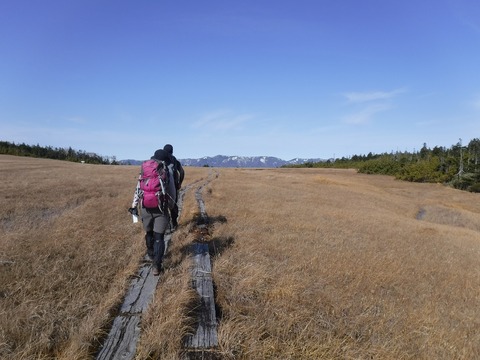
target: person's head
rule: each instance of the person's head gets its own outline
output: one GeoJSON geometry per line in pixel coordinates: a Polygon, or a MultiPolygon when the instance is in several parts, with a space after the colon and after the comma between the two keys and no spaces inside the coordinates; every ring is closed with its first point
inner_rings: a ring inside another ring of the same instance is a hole
{"type": "Polygon", "coordinates": [[[165,151],[171,155],[173,155],[173,146],[169,144],[166,144],[163,149],[165,151]]]}
{"type": "Polygon", "coordinates": [[[152,159],[155,159],[163,161],[168,161],[170,157],[170,155],[166,151],[162,149],[157,149],[152,157],[152,159]]]}

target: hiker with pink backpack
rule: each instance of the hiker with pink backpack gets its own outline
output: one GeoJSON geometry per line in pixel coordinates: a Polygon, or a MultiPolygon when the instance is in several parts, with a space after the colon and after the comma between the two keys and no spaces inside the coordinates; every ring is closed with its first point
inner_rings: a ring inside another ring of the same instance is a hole
{"type": "Polygon", "coordinates": [[[138,211],[137,206],[140,205],[141,212],[140,213],[145,233],[145,239],[147,250],[147,254],[153,262],[153,275],[159,275],[162,269],[162,261],[165,250],[164,235],[167,228],[170,222],[169,212],[176,206],[176,192],[175,181],[173,177],[170,154],[162,149],[156,150],[150,160],[143,161],[133,200],[132,205],[129,211],[132,215],[138,215],[138,211]]]}

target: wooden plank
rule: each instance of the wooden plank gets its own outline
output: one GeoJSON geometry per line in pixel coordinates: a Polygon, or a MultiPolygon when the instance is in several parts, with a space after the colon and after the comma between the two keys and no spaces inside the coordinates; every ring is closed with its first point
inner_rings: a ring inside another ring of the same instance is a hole
{"type": "MultiPolygon", "coordinates": [[[[110,331],[102,347],[95,358],[98,360],[114,360],[118,359],[125,360],[130,360],[135,357],[136,347],[140,334],[141,316],[147,309],[150,302],[153,297],[157,284],[159,280],[159,276],[154,276],[152,272],[152,264],[149,262],[141,265],[136,276],[131,281],[118,315],[115,318],[110,331]]],[[[165,234],[165,251],[167,251],[168,245],[171,239],[171,234],[165,234]]]]}
{"type": "Polygon", "coordinates": [[[140,269],[137,276],[132,280],[128,291],[120,310],[120,314],[138,314],[145,311],[152,297],[158,282],[158,276],[154,276],[150,274],[151,264],[144,264],[140,269]]]}
{"type": "Polygon", "coordinates": [[[195,289],[199,297],[199,307],[197,310],[198,315],[197,324],[198,324],[194,334],[188,335],[185,340],[185,347],[197,349],[199,348],[204,349],[212,348],[218,346],[217,327],[214,293],[211,271],[211,263],[208,248],[208,244],[204,243],[195,243],[193,246],[193,252],[192,285],[195,289]]]}
{"type": "Polygon", "coordinates": [[[115,318],[113,325],[108,337],[101,350],[96,357],[97,360],[119,359],[126,360],[133,359],[135,355],[137,340],[140,334],[140,323],[141,319],[140,315],[134,315],[132,316],[119,316],[115,318]]]}

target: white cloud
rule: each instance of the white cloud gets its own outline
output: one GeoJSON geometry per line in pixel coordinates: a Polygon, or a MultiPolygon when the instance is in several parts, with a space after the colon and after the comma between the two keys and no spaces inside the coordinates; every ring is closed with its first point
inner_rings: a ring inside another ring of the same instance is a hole
{"type": "Polygon", "coordinates": [[[406,88],[399,88],[391,91],[381,91],[359,92],[351,92],[343,94],[347,100],[349,105],[348,106],[355,109],[350,114],[343,117],[342,122],[346,124],[361,125],[370,123],[376,114],[389,110],[393,107],[392,103],[394,98],[400,94],[406,92],[406,88]]]}
{"type": "Polygon", "coordinates": [[[376,114],[390,109],[392,107],[387,104],[372,104],[362,109],[355,113],[346,116],[343,120],[344,123],[357,125],[369,123],[376,114]]]}
{"type": "Polygon", "coordinates": [[[235,114],[231,111],[227,110],[218,110],[209,113],[203,116],[191,126],[197,129],[202,129],[212,131],[218,131],[239,130],[243,129],[245,123],[246,123],[256,117],[252,114],[235,114]]]}
{"type": "Polygon", "coordinates": [[[348,101],[352,103],[362,103],[376,101],[387,100],[392,98],[406,91],[403,87],[389,92],[382,91],[360,92],[350,92],[344,94],[348,101]]]}

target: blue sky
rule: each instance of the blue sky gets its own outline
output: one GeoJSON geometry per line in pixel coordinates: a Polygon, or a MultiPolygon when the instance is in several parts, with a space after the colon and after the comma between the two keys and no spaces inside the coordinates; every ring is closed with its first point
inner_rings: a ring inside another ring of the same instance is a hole
{"type": "Polygon", "coordinates": [[[480,136],[480,2],[476,0],[216,0],[194,1],[138,0],[17,0],[0,2],[0,140],[57,147],[70,147],[120,159],[146,159],[166,143],[171,143],[178,159],[217,155],[274,156],[287,160],[297,157],[325,158],[419,149],[424,144],[450,147],[462,138],[465,143],[480,136]]]}

